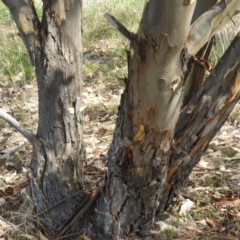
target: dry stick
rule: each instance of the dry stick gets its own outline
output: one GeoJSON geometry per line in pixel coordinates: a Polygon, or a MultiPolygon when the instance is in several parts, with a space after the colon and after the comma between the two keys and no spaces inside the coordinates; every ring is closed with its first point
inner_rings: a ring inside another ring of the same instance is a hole
{"type": "Polygon", "coordinates": [[[54,237],[57,238],[64,236],[68,232],[70,228],[73,224],[73,220],[75,220],[77,215],[80,213],[83,208],[88,202],[90,198],[90,196],[88,196],[80,205],[71,215],[68,220],[65,221],[58,229],[59,232],[58,232],[57,236],[54,237]]]}
{"type": "Polygon", "coordinates": [[[200,61],[194,56],[193,57],[193,62],[195,63],[210,73],[212,72],[212,71],[206,68],[204,64],[205,63],[203,63],[200,61]]]}
{"type": "Polygon", "coordinates": [[[22,144],[14,147],[13,147],[9,149],[1,150],[0,153],[3,154],[14,154],[14,153],[19,151],[24,150],[25,143],[22,144]]]}
{"type": "Polygon", "coordinates": [[[206,204],[205,205],[209,203],[203,200],[198,199],[195,197],[181,192],[180,195],[182,195],[185,199],[189,199],[196,202],[198,201],[199,202],[202,204],[206,204]]]}
{"type": "Polygon", "coordinates": [[[33,146],[37,144],[38,140],[37,140],[36,136],[29,131],[28,131],[24,128],[21,125],[17,120],[12,117],[1,108],[0,109],[0,118],[2,118],[11,126],[16,130],[22,134],[33,146]]]}
{"type": "Polygon", "coordinates": [[[71,228],[79,219],[83,218],[86,213],[95,202],[97,199],[100,193],[101,188],[102,187],[98,188],[96,192],[92,195],[87,198],[84,202],[84,204],[82,204],[78,210],[78,212],[70,221],[61,231],[57,236],[56,239],[62,239],[60,238],[64,236],[64,234],[67,234],[71,228]]]}
{"type": "Polygon", "coordinates": [[[129,40],[132,41],[134,36],[134,33],[131,32],[122,24],[113,16],[108,13],[107,12],[104,16],[108,21],[110,23],[124,36],[129,40]]]}
{"type": "Polygon", "coordinates": [[[57,203],[53,205],[45,210],[37,214],[37,216],[39,216],[44,213],[55,207],[61,203],[69,199],[70,198],[75,196],[91,188],[95,185],[96,185],[106,177],[104,176],[98,180],[97,181],[93,183],[89,186],[80,191],[79,191],[74,194],[67,197],[63,199],[57,203]]]}
{"type": "MultiPolygon", "coordinates": [[[[75,233],[68,234],[57,238],[54,240],[59,240],[64,239],[70,237],[72,237],[78,235],[79,237],[80,233],[79,232],[75,232],[75,233]]],[[[80,239],[81,239],[81,238],[80,237],[80,239]]]]}

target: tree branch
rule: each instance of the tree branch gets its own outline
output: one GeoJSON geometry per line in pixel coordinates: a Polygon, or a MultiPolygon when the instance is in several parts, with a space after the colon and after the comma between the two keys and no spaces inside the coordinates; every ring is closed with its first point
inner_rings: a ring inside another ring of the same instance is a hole
{"type": "Polygon", "coordinates": [[[125,36],[128,40],[132,41],[134,34],[131,32],[122,24],[113,16],[107,13],[104,16],[110,24],[111,23],[123,36],[125,36]]]}
{"type": "Polygon", "coordinates": [[[36,13],[36,11],[32,2],[33,1],[15,0],[2,0],[2,1],[9,9],[14,21],[15,22],[17,26],[24,43],[27,50],[32,63],[34,65],[35,56],[34,51],[35,47],[40,46],[39,40],[39,36],[40,32],[39,30],[40,22],[36,13]]]}
{"type": "Polygon", "coordinates": [[[221,1],[197,19],[192,25],[189,30],[185,43],[187,47],[190,54],[195,55],[214,34],[219,30],[230,20],[236,15],[240,12],[240,0],[221,0],[221,1]]]}
{"type": "Polygon", "coordinates": [[[0,118],[4,119],[6,122],[16,130],[22,134],[34,147],[36,145],[38,141],[35,135],[28,131],[24,128],[23,128],[19,122],[8,114],[2,109],[0,107],[0,118]]]}
{"type": "Polygon", "coordinates": [[[202,87],[181,112],[176,129],[175,135],[176,137],[176,144],[177,142],[186,147],[185,152],[190,152],[191,147],[192,148],[201,150],[206,148],[211,140],[215,135],[227,118],[233,108],[240,97],[240,60],[239,56],[240,48],[240,32],[235,38],[213,71],[208,77],[202,87]],[[193,135],[195,140],[190,144],[193,135]],[[183,141],[180,139],[186,139],[183,141]]]}
{"type": "Polygon", "coordinates": [[[228,49],[220,60],[213,72],[209,76],[204,83],[202,87],[181,112],[176,128],[175,135],[175,144],[171,155],[168,175],[167,180],[166,187],[162,194],[162,201],[160,201],[159,209],[160,213],[162,211],[171,204],[170,199],[178,193],[187,180],[193,168],[199,161],[201,157],[205,152],[210,142],[217,133],[224,123],[235,105],[240,98],[240,60],[239,56],[240,48],[240,32],[235,38],[228,49]]]}

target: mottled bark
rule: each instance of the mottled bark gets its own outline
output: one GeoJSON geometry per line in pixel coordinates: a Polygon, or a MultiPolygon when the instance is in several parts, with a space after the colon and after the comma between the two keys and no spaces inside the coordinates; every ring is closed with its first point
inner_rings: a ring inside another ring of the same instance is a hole
{"type": "Polygon", "coordinates": [[[3,3],[8,7],[19,31],[19,33],[23,41],[28,52],[30,58],[33,65],[35,64],[35,55],[39,50],[38,46],[40,45],[40,38],[41,38],[39,29],[40,25],[40,22],[37,15],[35,9],[33,4],[32,6],[32,2],[25,0],[2,0],[3,3]]]}
{"type": "MultiPolygon", "coordinates": [[[[33,157],[31,165],[33,182],[32,189],[32,197],[35,201],[38,212],[50,207],[70,195],[82,189],[82,183],[81,185],[84,153],[82,130],[83,123],[82,114],[80,107],[82,104],[81,93],[82,89],[81,66],[82,57],[81,46],[81,11],[82,5],[80,0],[76,1],[53,1],[47,4],[44,10],[41,28],[43,36],[42,47],[36,66],[36,73],[38,82],[39,94],[39,121],[37,135],[41,143],[40,150],[34,149],[33,157]]],[[[50,220],[51,224],[56,228],[69,218],[80,202],[81,198],[75,196],[60,204],[47,212],[46,215],[50,220]]]]}
{"type": "Polygon", "coordinates": [[[197,53],[209,40],[214,34],[218,31],[230,20],[231,20],[240,13],[240,0],[221,0],[221,1],[204,14],[199,17],[192,25],[189,30],[185,43],[188,49],[189,53],[193,55],[197,53]]]}
{"type": "MultiPolygon", "coordinates": [[[[168,12],[168,3],[163,1],[159,3],[151,1],[146,5],[137,38],[132,41],[131,49],[128,55],[129,74],[126,80],[126,88],[122,96],[114,137],[109,153],[108,173],[106,183],[102,191],[102,195],[95,209],[95,220],[88,227],[88,232],[96,239],[112,239],[123,238],[134,232],[144,236],[148,234],[157,210],[160,214],[172,204],[174,199],[186,182],[192,170],[206,150],[209,143],[226,120],[231,110],[239,98],[239,73],[240,69],[238,53],[240,49],[238,36],[202,87],[187,105],[180,115],[182,84],[192,66],[192,58],[183,46],[178,48],[181,44],[180,38],[173,43],[171,38],[177,30],[172,28],[164,12],[168,12]],[[162,26],[155,16],[154,9],[158,11],[165,26],[162,26]],[[182,49],[181,53],[177,49],[182,49]],[[151,22],[153,18],[155,22],[151,22]]],[[[176,23],[177,28],[184,36],[184,31],[176,23]]],[[[181,18],[181,13],[172,12],[181,18]]],[[[185,17],[186,22],[182,23],[185,27],[188,21],[185,17]]],[[[174,9],[174,5],[171,1],[171,8],[174,9]]],[[[178,21],[177,17],[173,20],[178,21]]]]}
{"type": "Polygon", "coordinates": [[[173,144],[173,137],[181,106],[181,94],[183,81],[185,73],[182,69],[187,69],[189,59],[186,51],[182,49],[194,8],[194,4],[184,6],[181,1],[164,1],[152,0],[146,4],[138,32],[131,44],[131,49],[128,55],[129,72],[125,90],[122,97],[114,138],[109,151],[109,158],[107,180],[100,202],[97,208],[98,214],[96,222],[99,228],[97,235],[99,239],[114,236],[114,238],[126,236],[132,232],[147,236],[153,220],[166,182],[169,162],[173,144]],[[103,232],[103,236],[99,237],[99,232],[103,232]]]}

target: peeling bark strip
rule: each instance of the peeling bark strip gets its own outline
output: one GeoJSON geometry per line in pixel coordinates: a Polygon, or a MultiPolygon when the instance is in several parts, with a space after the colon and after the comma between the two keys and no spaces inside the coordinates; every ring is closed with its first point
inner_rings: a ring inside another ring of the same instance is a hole
{"type": "Polygon", "coordinates": [[[13,19],[17,26],[18,30],[28,52],[30,58],[33,65],[35,64],[35,56],[38,51],[39,51],[38,47],[40,46],[41,38],[41,34],[39,29],[40,23],[33,5],[31,5],[30,1],[22,0],[2,0],[2,1],[9,9],[13,18],[13,19]]]}
{"type": "Polygon", "coordinates": [[[230,20],[235,16],[240,13],[240,1],[238,0],[222,0],[207,12],[200,17],[194,22],[189,30],[188,36],[187,36],[186,40],[186,44],[188,48],[190,54],[194,55],[195,54],[203,47],[214,34],[218,31],[230,20]]]}
{"type": "Polygon", "coordinates": [[[99,213],[96,220],[99,227],[98,235],[101,230],[104,236],[124,237],[133,232],[143,235],[147,235],[153,221],[166,181],[170,156],[172,149],[174,132],[181,104],[181,94],[184,76],[182,68],[186,63],[182,61],[182,50],[195,4],[183,5],[183,1],[164,1],[152,0],[146,3],[143,15],[138,32],[138,40],[131,42],[131,50],[128,54],[129,73],[125,91],[123,93],[113,140],[109,153],[107,182],[97,209],[99,213]]]}
{"type": "Polygon", "coordinates": [[[81,38],[81,16],[82,4],[81,0],[61,1],[43,1],[43,16],[40,24],[34,8],[29,1],[20,0],[16,1],[12,0],[5,0],[4,2],[10,9],[25,44],[27,48],[32,61],[35,66],[38,85],[39,107],[39,121],[37,133],[37,140],[34,146],[31,164],[31,178],[30,192],[33,202],[44,226],[50,231],[55,231],[71,216],[85,196],[84,192],[71,198],[59,205],[56,203],[82,189],[82,172],[84,156],[84,149],[82,132],[83,118],[80,108],[82,104],[81,92],[82,90],[81,63],[82,59],[81,38]]]}

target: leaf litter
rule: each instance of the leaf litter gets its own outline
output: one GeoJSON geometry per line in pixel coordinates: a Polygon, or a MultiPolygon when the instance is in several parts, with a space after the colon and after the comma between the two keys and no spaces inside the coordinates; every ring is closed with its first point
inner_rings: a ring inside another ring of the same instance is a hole
{"type": "MultiPolygon", "coordinates": [[[[240,164],[239,166],[240,146],[239,140],[240,132],[240,122],[232,121],[229,119],[225,124],[211,143],[206,153],[193,171],[186,186],[182,191],[183,195],[182,200],[172,210],[167,229],[171,226],[177,233],[173,239],[201,239],[204,235],[210,239],[229,239],[240,238],[240,233],[236,225],[239,226],[240,218],[240,164]]],[[[84,106],[84,138],[86,146],[85,180],[87,184],[103,176],[106,171],[107,154],[114,130],[116,115],[121,93],[123,89],[122,85],[117,80],[112,82],[104,82],[104,75],[95,74],[90,81],[85,77],[83,92],[84,106]]],[[[0,222],[3,232],[7,229],[17,229],[19,222],[9,221],[11,215],[17,215],[23,201],[22,191],[27,185],[27,173],[29,169],[32,148],[25,139],[6,124],[1,128],[0,143],[0,192],[1,206],[0,206],[2,218],[0,222]]],[[[36,133],[37,123],[37,87],[35,81],[30,85],[23,87],[8,88],[0,89],[1,93],[4,97],[0,99],[0,106],[4,107],[8,112],[14,116],[18,110],[18,106],[24,104],[24,112],[28,117],[18,120],[36,133]],[[25,96],[22,101],[23,94],[25,96]]],[[[156,239],[160,236],[164,237],[166,232],[161,222],[161,226],[157,230],[153,228],[151,238],[156,239]]],[[[32,229],[29,236],[36,237],[40,235],[32,229]]],[[[27,226],[20,225],[22,229],[27,228],[27,226]]],[[[105,59],[100,63],[105,65],[105,59]]],[[[99,59],[102,56],[97,55],[99,59]]],[[[28,236],[23,234],[24,238],[28,236]]]]}

